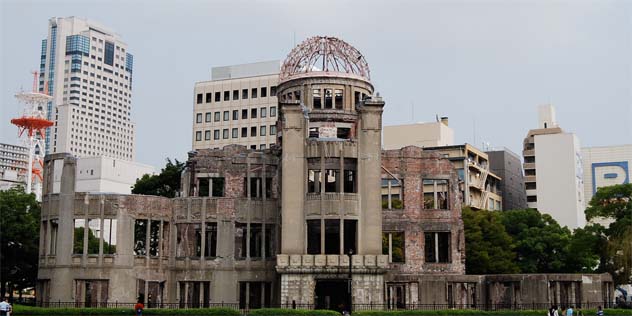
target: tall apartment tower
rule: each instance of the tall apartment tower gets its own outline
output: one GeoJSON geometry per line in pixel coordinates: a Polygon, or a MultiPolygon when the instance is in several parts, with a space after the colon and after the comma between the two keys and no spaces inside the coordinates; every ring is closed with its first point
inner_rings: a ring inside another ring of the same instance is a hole
{"type": "Polygon", "coordinates": [[[77,157],[104,156],[125,160],[134,160],[135,156],[134,144],[135,126],[131,119],[133,57],[128,51],[127,46],[117,34],[91,21],[76,17],[50,18],[47,37],[42,41],[39,80],[39,92],[45,92],[53,97],[45,109],[49,120],[56,122],[46,133],[46,153],[70,153],[77,157]]]}
{"type": "Polygon", "coordinates": [[[583,176],[583,168],[579,141],[575,134],[564,132],[558,125],[555,114],[555,109],[550,105],[543,105],[538,108],[539,114],[538,128],[530,130],[524,140],[523,148],[525,179],[525,186],[527,197],[527,206],[549,214],[563,226],[567,226],[572,229],[585,226],[585,217],[584,212],[585,206],[583,176]]]}
{"type": "Polygon", "coordinates": [[[212,68],[210,81],[196,82],[194,89],[194,100],[192,146],[193,150],[204,149],[218,149],[231,144],[244,145],[251,149],[265,149],[276,143],[277,99],[277,89],[280,60],[212,68]]]}

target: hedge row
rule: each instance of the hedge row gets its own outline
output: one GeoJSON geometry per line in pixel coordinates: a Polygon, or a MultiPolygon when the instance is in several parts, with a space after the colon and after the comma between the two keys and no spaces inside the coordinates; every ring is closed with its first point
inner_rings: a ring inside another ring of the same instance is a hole
{"type": "MultiPolygon", "coordinates": [[[[15,305],[13,310],[15,315],[100,315],[135,315],[134,309],[128,308],[46,308],[15,305]]],[[[182,309],[170,309],[148,308],[143,311],[143,315],[187,315],[210,316],[240,316],[240,312],[237,310],[229,308],[216,308],[182,309]]]]}
{"type": "Polygon", "coordinates": [[[249,311],[249,315],[262,316],[339,316],[342,315],[338,312],[330,310],[316,310],[294,309],[268,308],[264,309],[257,309],[249,311]]]}
{"type": "MultiPolygon", "coordinates": [[[[506,316],[543,316],[547,315],[547,310],[524,310],[520,311],[516,310],[486,311],[463,309],[465,310],[403,310],[381,311],[376,310],[366,311],[357,311],[353,312],[353,316],[442,316],[469,316],[499,315],[506,316]]],[[[604,316],[628,316],[632,315],[632,310],[628,309],[608,309],[604,311],[604,316]]],[[[596,315],[596,309],[586,309],[582,311],[583,315],[588,316],[596,315]]],[[[575,315],[577,315],[577,311],[575,311],[575,315]]]]}

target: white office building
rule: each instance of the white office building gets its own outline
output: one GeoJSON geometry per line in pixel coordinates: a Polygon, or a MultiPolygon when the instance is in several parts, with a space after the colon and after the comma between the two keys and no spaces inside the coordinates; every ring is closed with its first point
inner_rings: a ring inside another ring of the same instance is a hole
{"type": "Polygon", "coordinates": [[[256,63],[212,68],[211,81],[196,82],[194,89],[192,141],[192,149],[222,148],[227,145],[234,144],[244,145],[253,149],[265,149],[276,143],[276,134],[277,108],[278,104],[276,90],[279,78],[280,61],[269,61],[256,63]]]}
{"type": "Polygon", "coordinates": [[[630,167],[632,167],[632,143],[627,145],[611,146],[589,147],[582,148],[582,154],[584,174],[584,193],[587,205],[598,188],[613,185],[630,183],[631,176],[630,167]]]}
{"type": "Polygon", "coordinates": [[[47,37],[42,41],[39,80],[39,92],[45,92],[53,97],[46,109],[48,118],[55,123],[46,133],[46,153],[70,153],[78,157],[104,156],[131,161],[135,159],[134,140],[135,142],[134,124],[131,119],[133,57],[128,51],[128,47],[117,34],[91,21],[76,17],[50,18],[47,37]]]}
{"type": "Polygon", "coordinates": [[[563,226],[567,226],[571,229],[584,226],[586,222],[584,212],[585,207],[582,160],[579,140],[575,134],[564,132],[558,125],[555,115],[555,109],[550,105],[539,106],[539,117],[538,128],[530,130],[524,141],[523,155],[524,159],[525,185],[528,208],[537,208],[540,212],[549,214],[563,226]]]}

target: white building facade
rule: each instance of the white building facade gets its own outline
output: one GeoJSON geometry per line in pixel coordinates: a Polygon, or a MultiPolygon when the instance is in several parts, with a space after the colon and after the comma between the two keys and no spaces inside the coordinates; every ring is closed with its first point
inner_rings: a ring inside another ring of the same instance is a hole
{"type": "Polygon", "coordinates": [[[55,123],[46,133],[46,153],[55,153],[68,152],[78,157],[103,156],[126,160],[134,160],[135,126],[131,119],[133,57],[128,51],[127,46],[117,34],[93,22],[78,17],[50,18],[47,37],[42,42],[39,82],[39,91],[51,95],[54,99],[46,106],[47,118],[55,123]]]}
{"type": "Polygon", "coordinates": [[[278,108],[278,102],[276,94],[280,65],[280,61],[269,61],[256,63],[212,68],[212,80],[195,83],[194,89],[193,112],[192,145],[193,150],[199,149],[220,148],[227,145],[234,144],[244,145],[252,149],[265,149],[276,143],[278,108]]]}
{"type": "Polygon", "coordinates": [[[584,226],[586,222],[584,212],[585,208],[583,168],[579,139],[572,133],[566,133],[558,126],[555,116],[555,109],[549,105],[539,106],[539,124],[538,129],[530,130],[524,141],[524,151],[525,186],[527,197],[527,206],[551,215],[561,226],[567,226],[571,229],[584,226]]]}
{"type": "MultiPolygon", "coordinates": [[[[135,184],[137,179],[141,178],[145,174],[153,174],[155,169],[151,166],[130,161],[102,156],[78,158],[76,163],[75,188],[75,192],[106,193],[131,194],[131,187],[135,184]]],[[[63,160],[56,161],[56,171],[53,177],[53,193],[59,193],[61,181],[63,160]]]]}
{"type": "Polygon", "coordinates": [[[632,166],[632,143],[627,145],[611,146],[589,147],[582,148],[582,154],[584,174],[584,193],[587,203],[591,200],[598,188],[607,186],[630,183],[631,175],[630,169],[632,166]]]}
{"type": "Polygon", "coordinates": [[[25,147],[16,145],[0,143],[0,190],[5,190],[18,185],[26,186],[26,177],[28,161],[28,149],[25,147]]]}
{"type": "Polygon", "coordinates": [[[454,130],[448,126],[448,117],[443,117],[436,122],[420,123],[401,125],[383,126],[383,145],[385,150],[398,149],[403,147],[412,145],[420,147],[430,147],[449,146],[454,145],[454,130]]]}

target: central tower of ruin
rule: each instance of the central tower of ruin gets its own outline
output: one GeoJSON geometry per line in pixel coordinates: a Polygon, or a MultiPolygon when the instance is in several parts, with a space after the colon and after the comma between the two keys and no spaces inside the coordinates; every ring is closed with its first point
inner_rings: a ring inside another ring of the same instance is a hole
{"type": "Polygon", "coordinates": [[[278,141],[282,148],[281,207],[282,228],[280,253],[277,257],[277,271],[281,276],[281,304],[315,304],[317,308],[345,308],[352,304],[381,304],[383,300],[383,277],[388,266],[388,257],[382,254],[381,175],[381,120],[384,104],[380,97],[373,96],[374,88],[370,81],[368,64],[360,52],[345,42],[333,37],[311,37],[292,50],[282,66],[278,91],[280,114],[278,141]]]}

